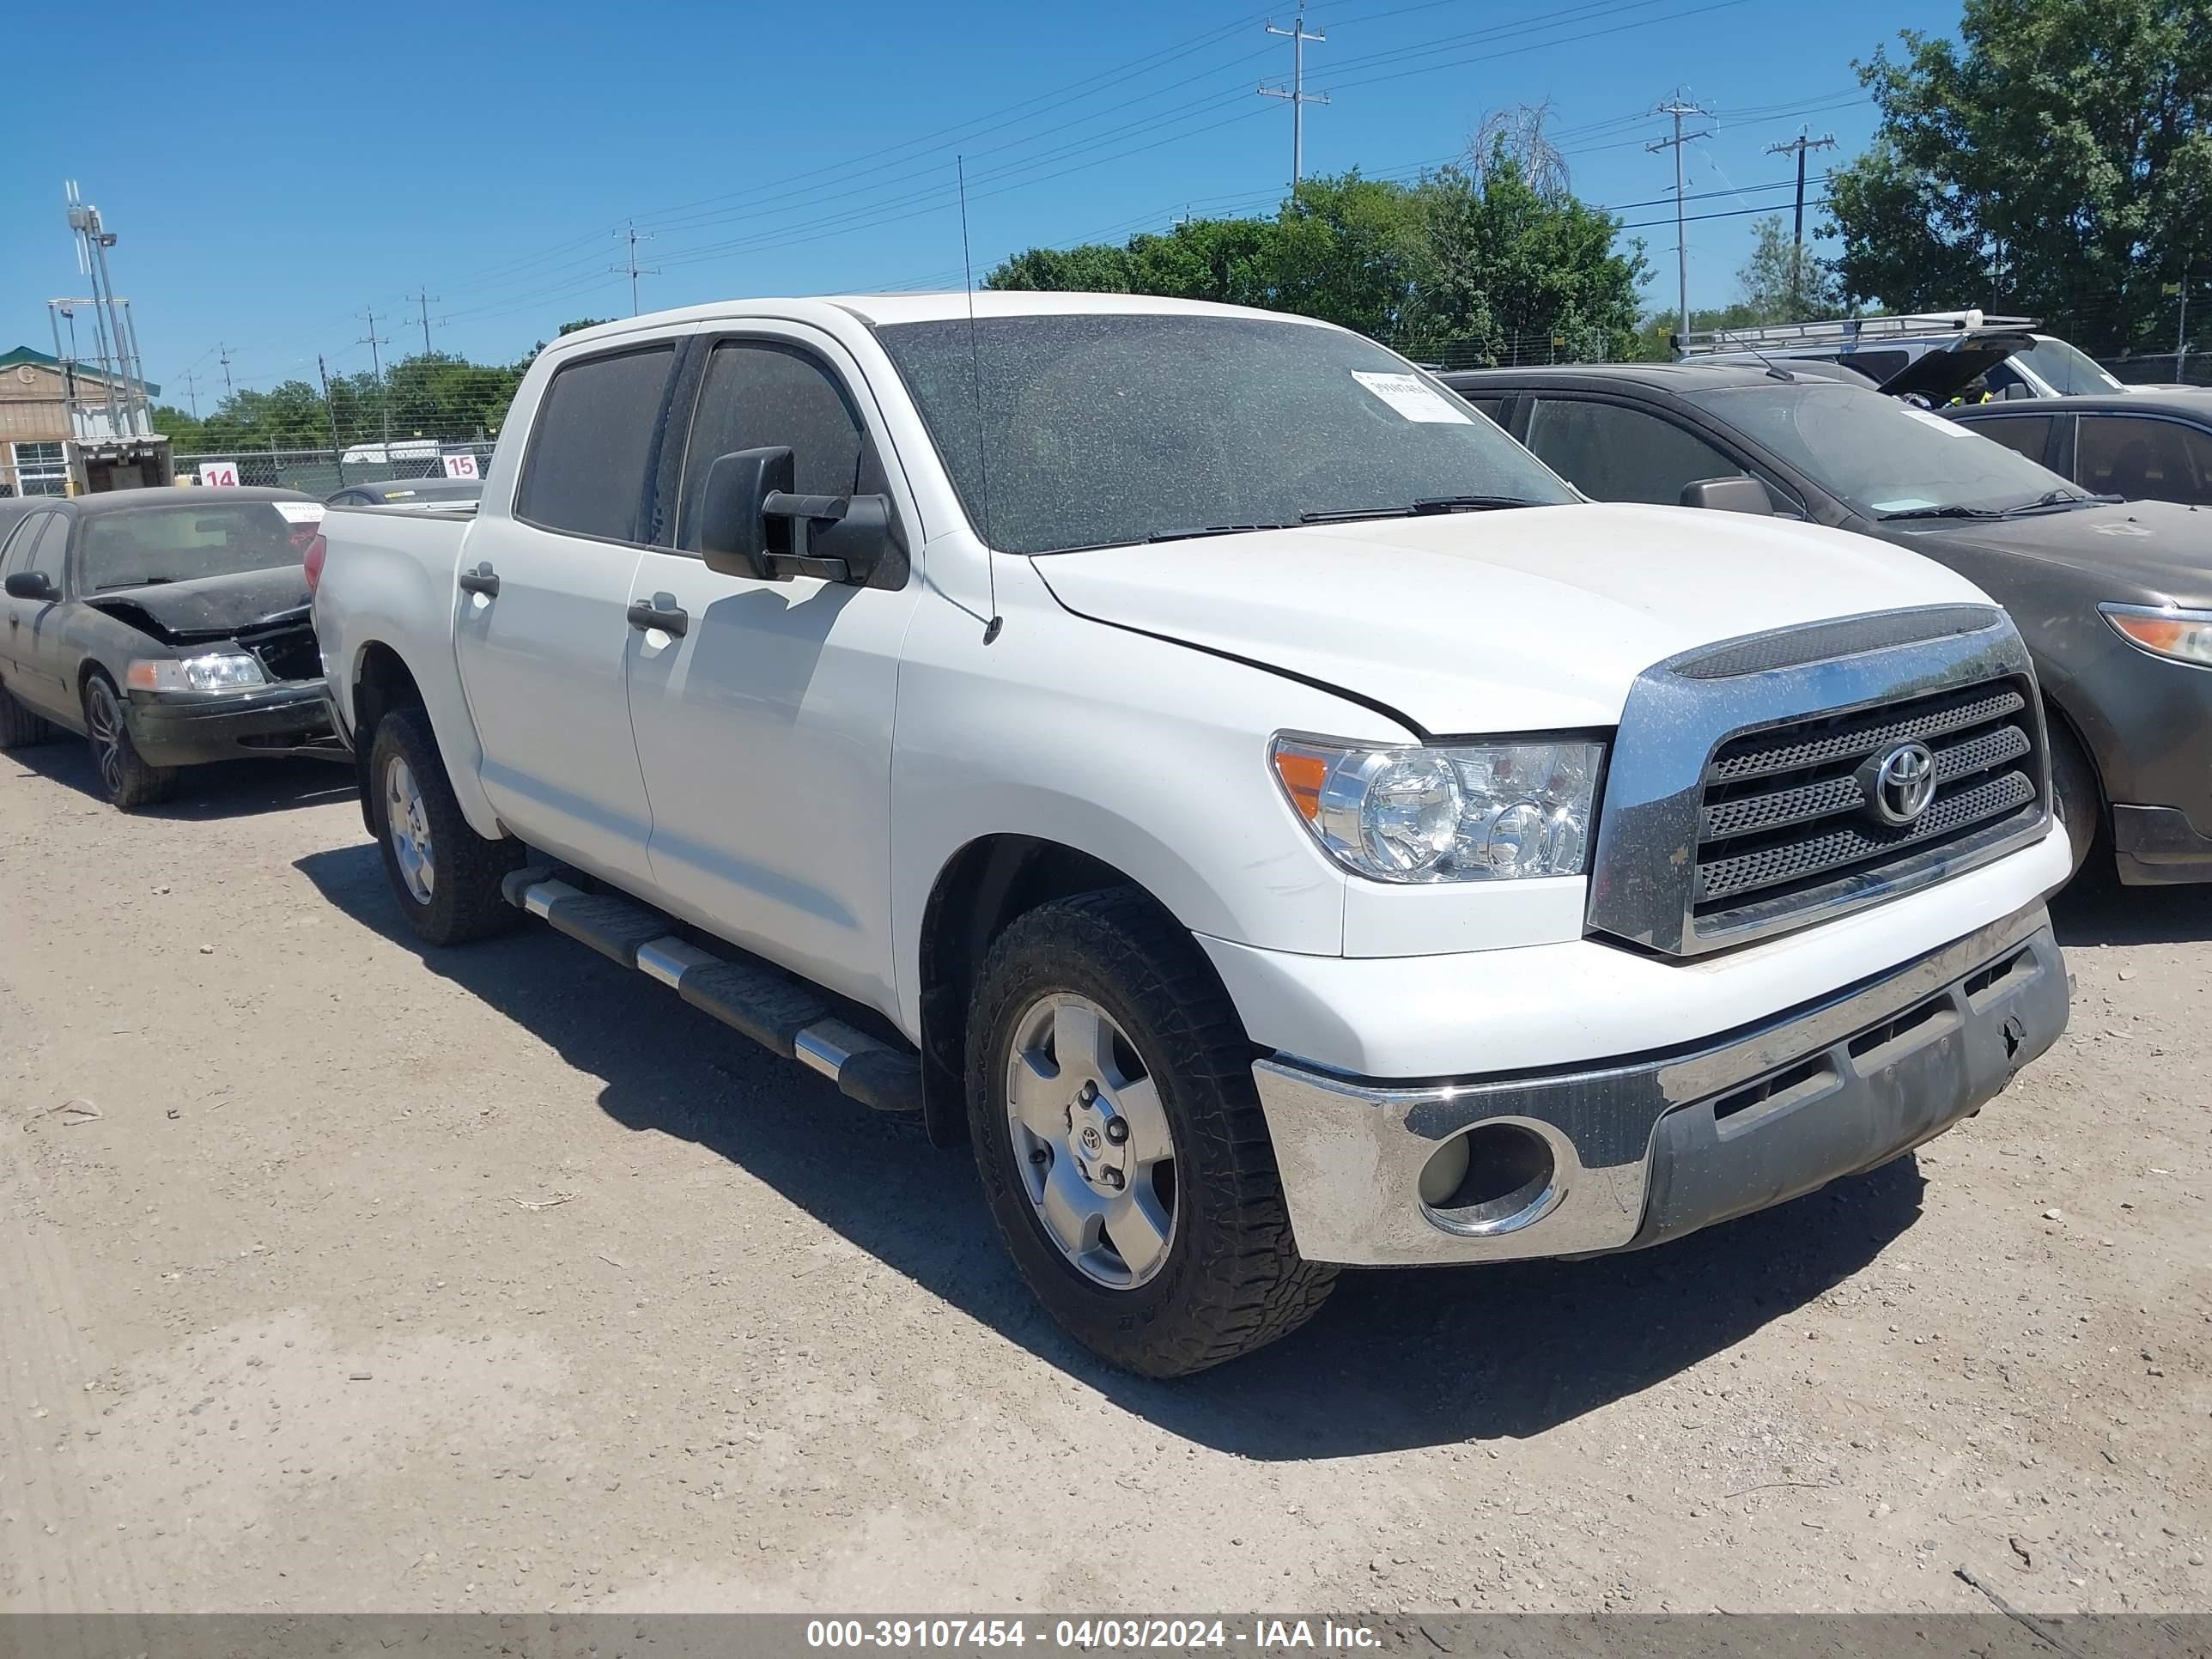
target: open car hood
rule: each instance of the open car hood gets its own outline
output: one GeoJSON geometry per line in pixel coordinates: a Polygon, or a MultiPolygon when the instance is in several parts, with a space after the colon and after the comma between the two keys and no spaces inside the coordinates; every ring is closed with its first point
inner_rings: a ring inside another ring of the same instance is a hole
{"type": "Polygon", "coordinates": [[[1880,392],[1893,396],[1917,394],[1939,405],[1962,392],[1974,380],[2021,351],[2033,349],[2033,335],[2021,331],[1984,330],[1962,335],[1955,343],[1923,355],[1879,386],[1880,392]]]}
{"type": "Polygon", "coordinates": [[[167,645],[194,644],[233,638],[240,629],[307,604],[311,597],[301,566],[292,563],[255,571],[116,590],[86,596],[85,604],[123,621],[167,645]]]}

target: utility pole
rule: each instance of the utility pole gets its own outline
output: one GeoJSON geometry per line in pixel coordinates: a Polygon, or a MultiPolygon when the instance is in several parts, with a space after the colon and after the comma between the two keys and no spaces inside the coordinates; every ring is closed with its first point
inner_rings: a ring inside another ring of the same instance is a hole
{"type": "Polygon", "coordinates": [[[197,408],[196,376],[192,371],[188,370],[181,376],[186,380],[191,413],[195,421],[198,419],[197,408]]]}
{"type": "Polygon", "coordinates": [[[628,274],[632,291],[634,317],[639,313],[637,278],[643,274],[660,274],[659,268],[640,268],[637,264],[637,244],[641,240],[653,240],[654,233],[647,233],[642,235],[635,231],[634,221],[628,221],[624,230],[612,233],[617,239],[626,240],[628,246],[628,264],[608,268],[614,275],[628,274]]]}
{"type": "Polygon", "coordinates": [[[2185,264],[2179,286],[2179,316],[2175,358],[2174,379],[2178,383],[2185,380],[2185,367],[2188,349],[2187,320],[2189,297],[2189,278],[2185,264]]]}
{"type": "Polygon", "coordinates": [[[1257,88],[1259,95],[1285,100],[1291,104],[1293,112],[1293,162],[1292,189],[1294,198],[1303,176],[1303,108],[1308,104],[1326,104],[1330,101],[1328,94],[1306,93],[1303,81],[1303,47],[1307,42],[1325,43],[1326,32],[1309,32],[1304,26],[1304,0],[1298,0],[1298,10],[1291,28],[1285,31],[1267,21],[1265,31],[1273,35],[1291,39],[1293,43],[1293,75],[1289,88],[1271,87],[1262,82],[1257,88]]]}
{"type": "Polygon", "coordinates": [[[232,382],[230,369],[231,360],[228,353],[227,345],[219,343],[220,362],[224,374],[227,397],[234,391],[232,382]]]}
{"type": "Polygon", "coordinates": [[[377,335],[373,308],[368,308],[362,313],[368,325],[368,333],[355,343],[367,343],[371,348],[373,371],[380,388],[379,399],[382,413],[381,422],[386,461],[390,462],[390,404],[389,388],[385,383],[377,348],[381,344],[389,343],[388,338],[377,335]]]}
{"type": "Polygon", "coordinates": [[[1686,223],[1684,206],[1685,184],[1683,148],[1687,143],[1711,137],[1707,131],[1683,134],[1683,119],[1689,116],[1707,116],[1709,112],[1678,95],[1674,100],[1656,107],[1654,113],[1672,117],[1673,137],[1647,144],[1647,152],[1656,153],[1672,149],[1674,157],[1678,232],[1678,292],[1679,331],[1681,336],[1688,335],[1689,315],[1686,297],[1687,266],[1686,223]]]}
{"type": "Polygon", "coordinates": [[[318,369],[325,409],[337,483],[340,488],[344,486],[343,450],[339,444],[334,404],[323,355],[318,354],[318,369]]]}
{"type": "Polygon", "coordinates": [[[418,304],[421,326],[423,338],[423,351],[425,356],[430,355],[432,349],[430,338],[430,325],[427,308],[428,304],[437,302],[437,296],[428,296],[426,291],[418,290],[417,295],[410,296],[418,304]]]}
{"type": "MultiPolygon", "coordinates": [[[[1796,204],[1791,275],[1791,298],[1794,310],[1803,311],[1802,252],[1807,169],[1806,155],[1810,149],[1835,148],[1836,141],[1832,133],[1816,140],[1809,137],[1809,128],[1803,128],[1796,138],[1788,143],[1767,146],[1767,154],[1796,154],[1796,204]]],[[[1801,315],[1792,320],[1804,320],[1801,315]]]]}

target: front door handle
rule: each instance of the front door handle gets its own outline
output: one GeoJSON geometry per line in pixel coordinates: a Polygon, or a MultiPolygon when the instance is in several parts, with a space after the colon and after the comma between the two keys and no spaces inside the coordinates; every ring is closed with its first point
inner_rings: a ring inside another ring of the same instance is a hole
{"type": "Polygon", "coordinates": [[[475,571],[462,571],[457,578],[458,585],[462,591],[482,595],[488,599],[495,598],[500,591],[500,579],[488,562],[483,562],[475,571]]]}
{"type": "Polygon", "coordinates": [[[671,594],[655,594],[651,600],[640,599],[628,607],[627,617],[630,626],[641,631],[658,629],[673,636],[683,637],[688,629],[688,612],[678,605],[671,594]]]}

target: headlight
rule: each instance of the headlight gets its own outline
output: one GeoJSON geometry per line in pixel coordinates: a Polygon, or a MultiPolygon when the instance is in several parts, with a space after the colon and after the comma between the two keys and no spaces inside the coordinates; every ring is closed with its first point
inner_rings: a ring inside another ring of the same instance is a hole
{"type": "Polygon", "coordinates": [[[2099,606],[2109,624],[2128,641],[2149,653],[2197,666],[2212,668],[2212,611],[2108,603],[2099,606]]]}
{"type": "Polygon", "coordinates": [[[1330,854],[1358,874],[1393,883],[1431,883],[1579,874],[1583,868],[1605,745],[1580,738],[1431,747],[1355,748],[1305,738],[1278,737],[1272,746],[1272,763],[1293,807],[1330,854]]]}
{"type": "Polygon", "coordinates": [[[269,683],[258,660],[248,653],[215,652],[177,660],[135,660],[129,665],[125,681],[130,689],[161,692],[217,692],[258,688],[269,683]]]}

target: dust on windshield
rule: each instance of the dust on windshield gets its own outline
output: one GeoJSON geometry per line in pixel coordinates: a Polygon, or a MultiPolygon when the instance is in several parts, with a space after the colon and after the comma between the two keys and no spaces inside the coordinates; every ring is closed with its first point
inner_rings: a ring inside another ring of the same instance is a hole
{"type": "Polygon", "coordinates": [[[1577,498],[1558,478],[1469,405],[1393,354],[1359,337],[1310,324],[1261,319],[1135,313],[1002,317],[880,325],[876,332],[915,398],[971,521],[994,547],[1014,553],[1046,553],[1234,527],[1296,526],[1317,517],[1412,512],[1415,503],[1480,497],[1480,505],[1568,503],[1577,498]]]}
{"type": "Polygon", "coordinates": [[[88,592],[240,574],[298,563],[316,527],[312,522],[291,522],[274,503],[264,501],[163,506],[86,515],[80,530],[79,584],[88,592]]]}
{"type": "Polygon", "coordinates": [[[1970,428],[1866,388],[1840,383],[1800,380],[1791,384],[1776,381],[1686,394],[1689,399],[1788,461],[1852,507],[1872,517],[1925,514],[1946,507],[2002,513],[2027,507],[2059,491],[2061,500],[2081,495],[2061,477],[1970,428]]]}

